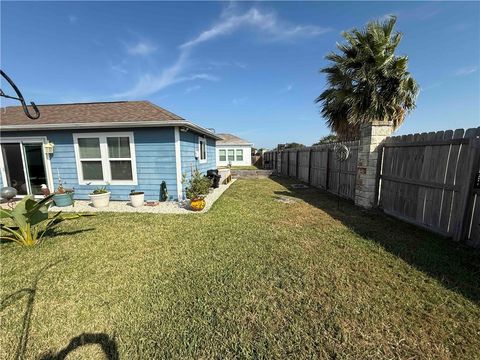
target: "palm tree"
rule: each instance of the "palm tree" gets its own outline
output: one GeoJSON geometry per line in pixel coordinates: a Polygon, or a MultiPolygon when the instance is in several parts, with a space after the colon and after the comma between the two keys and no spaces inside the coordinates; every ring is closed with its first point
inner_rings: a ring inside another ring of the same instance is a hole
{"type": "Polygon", "coordinates": [[[336,44],[341,53],[330,52],[326,57],[332,64],[328,67],[324,68],[319,71],[326,74],[329,87],[314,101],[322,106],[321,112],[331,130],[335,132],[341,140],[350,140],[358,137],[360,125],[370,123],[374,121],[391,121],[395,128],[401,125],[406,115],[415,108],[415,102],[419,89],[416,82],[407,70],[408,56],[396,56],[395,51],[402,37],[401,33],[393,32],[397,17],[392,16],[384,22],[372,21],[362,30],[354,29],[341,35],[347,40],[345,44],[336,44]]]}

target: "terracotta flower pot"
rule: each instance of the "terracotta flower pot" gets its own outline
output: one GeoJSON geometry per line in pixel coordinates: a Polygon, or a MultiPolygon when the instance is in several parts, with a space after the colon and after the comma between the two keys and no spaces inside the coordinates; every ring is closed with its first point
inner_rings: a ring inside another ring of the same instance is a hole
{"type": "Polygon", "coordinates": [[[200,211],[204,209],[206,204],[205,200],[202,198],[194,198],[196,199],[191,199],[190,206],[191,210],[194,211],[200,211]]]}

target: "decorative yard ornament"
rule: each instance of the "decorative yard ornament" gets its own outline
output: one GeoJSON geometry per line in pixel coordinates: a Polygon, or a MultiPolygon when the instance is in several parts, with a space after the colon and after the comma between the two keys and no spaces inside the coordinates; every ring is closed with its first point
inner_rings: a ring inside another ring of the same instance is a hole
{"type": "Polygon", "coordinates": [[[0,189],[0,197],[6,201],[10,208],[13,208],[14,199],[17,195],[17,191],[15,188],[11,187],[4,187],[0,189]]]}
{"type": "Polygon", "coordinates": [[[46,197],[50,195],[50,190],[48,188],[46,184],[41,184],[41,190],[42,194],[46,197]]]}
{"type": "Polygon", "coordinates": [[[167,185],[165,181],[162,181],[160,188],[160,191],[161,201],[167,201],[169,197],[167,187],[167,185]]]}
{"type": "Polygon", "coordinates": [[[7,75],[3,70],[0,70],[0,75],[9,83],[16,93],[16,96],[6,95],[2,89],[0,89],[0,96],[3,97],[20,101],[21,104],[23,108],[23,110],[26,116],[31,119],[37,119],[40,117],[40,113],[35,103],[34,102],[30,102],[30,104],[34,110],[35,114],[30,114],[29,110],[23,97],[23,96],[18,88],[13,81],[7,75]]]}
{"type": "Polygon", "coordinates": [[[346,145],[342,144],[335,144],[335,145],[333,149],[335,153],[335,155],[338,161],[342,162],[348,159],[350,154],[350,150],[349,149],[346,145]]]}

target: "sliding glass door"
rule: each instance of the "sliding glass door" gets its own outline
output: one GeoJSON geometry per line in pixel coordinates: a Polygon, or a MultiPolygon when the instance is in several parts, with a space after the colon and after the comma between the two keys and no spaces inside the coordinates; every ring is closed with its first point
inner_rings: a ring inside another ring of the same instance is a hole
{"type": "Polygon", "coordinates": [[[30,194],[37,195],[41,195],[41,184],[48,184],[47,180],[42,143],[38,142],[10,142],[0,144],[3,161],[6,181],[6,186],[10,186],[16,189],[19,195],[25,195],[30,194]]]}

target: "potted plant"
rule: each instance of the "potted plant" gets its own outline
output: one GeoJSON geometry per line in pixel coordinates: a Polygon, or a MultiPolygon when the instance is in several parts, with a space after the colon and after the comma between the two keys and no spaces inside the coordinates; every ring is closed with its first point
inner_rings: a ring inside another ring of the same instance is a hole
{"type": "Polygon", "coordinates": [[[99,208],[106,207],[109,205],[110,197],[111,193],[109,192],[105,186],[101,187],[97,187],[89,196],[92,203],[95,208],[99,208]]]}
{"type": "Polygon", "coordinates": [[[191,210],[195,211],[199,211],[203,210],[206,204],[204,197],[208,193],[211,186],[211,180],[205,177],[196,169],[193,173],[189,181],[189,185],[186,190],[186,195],[190,202],[190,206],[191,210]]]}
{"type": "Polygon", "coordinates": [[[131,205],[134,207],[140,207],[144,205],[144,192],[140,192],[133,190],[132,189],[129,195],[131,205]]]}
{"type": "MultiPolygon", "coordinates": [[[[60,183],[53,195],[53,200],[55,204],[57,207],[61,207],[72,206],[73,204],[73,196],[74,190],[72,189],[68,189],[64,188],[62,184],[60,183]]],[[[42,185],[42,191],[44,190],[48,190],[46,186],[47,185],[42,185]]]]}

